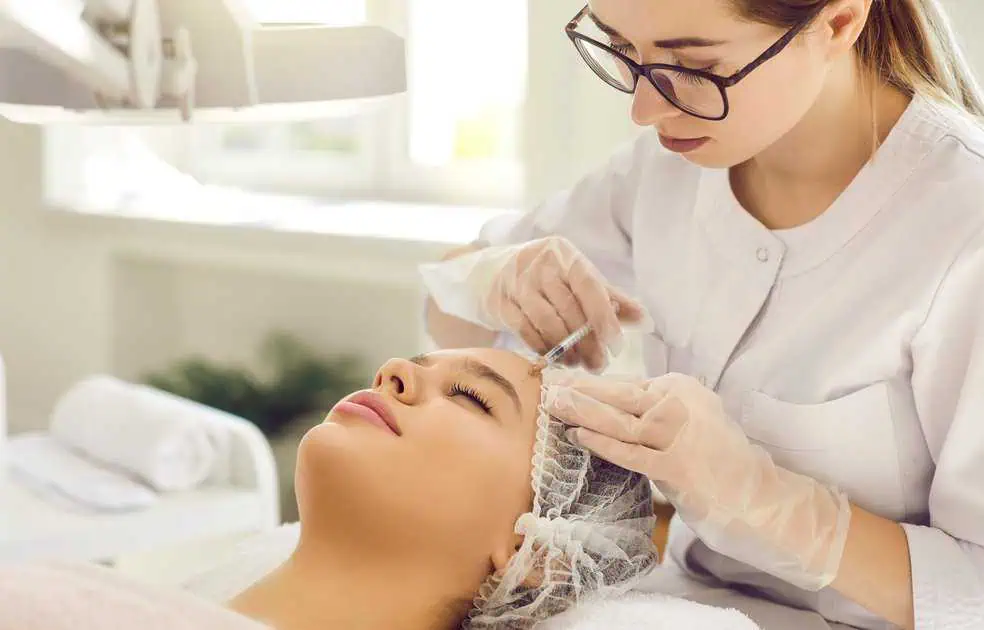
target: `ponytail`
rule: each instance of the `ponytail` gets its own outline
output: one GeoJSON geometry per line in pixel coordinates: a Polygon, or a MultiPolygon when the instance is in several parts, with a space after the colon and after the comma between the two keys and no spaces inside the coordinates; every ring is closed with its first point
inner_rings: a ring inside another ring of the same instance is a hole
{"type": "Polygon", "coordinates": [[[858,55],[862,66],[872,73],[872,77],[885,82],[911,95],[918,92],[940,101],[962,108],[973,116],[984,117],[984,95],[966,60],[947,16],[937,0],[874,0],[868,22],[857,44],[858,55]]]}

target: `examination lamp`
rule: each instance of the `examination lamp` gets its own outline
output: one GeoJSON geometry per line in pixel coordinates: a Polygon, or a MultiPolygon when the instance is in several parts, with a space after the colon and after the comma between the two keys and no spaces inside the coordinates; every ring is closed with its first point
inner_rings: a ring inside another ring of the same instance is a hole
{"type": "Polygon", "coordinates": [[[406,89],[404,39],[379,26],[329,26],[322,24],[261,24],[240,0],[0,0],[0,116],[20,123],[151,124],[186,122],[237,122],[291,120],[337,115],[360,109],[406,89]]]}

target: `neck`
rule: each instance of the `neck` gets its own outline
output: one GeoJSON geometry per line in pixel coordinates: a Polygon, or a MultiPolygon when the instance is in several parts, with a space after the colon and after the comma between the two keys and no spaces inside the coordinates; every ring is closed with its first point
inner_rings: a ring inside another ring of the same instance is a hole
{"type": "Polygon", "coordinates": [[[452,627],[457,621],[457,613],[468,612],[460,604],[456,607],[452,589],[441,587],[446,582],[426,560],[414,561],[404,558],[373,557],[364,553],[352,554],[349,550],[317,545],[303,538],[291,558],[268,576],[229,603],[229,608],[279,630],[438,630],[452,627]]]}
{"type": "Polygon", "coordinates": [[[910,102],[908,96],[889,86],[874,86],[874,98],[869,90],[858,89],[862,85],[860,72],[853,60],[846,60],[832,72],[819,98],[803,119],[780,140],[751,160],[732,169],[732,184],[743,207],[771,229],[793,228],[817,217],[845,190],[874,155],[878,144],[886,138],[910,102]]]}

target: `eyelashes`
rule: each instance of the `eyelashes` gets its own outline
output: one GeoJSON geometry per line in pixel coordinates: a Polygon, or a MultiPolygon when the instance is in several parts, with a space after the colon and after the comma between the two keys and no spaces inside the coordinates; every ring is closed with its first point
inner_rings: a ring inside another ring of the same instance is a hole
{"type": "MultiPolygon", "coordinates": [[[[691,70],[709,73],[713,73],[718,65],[717,62],[708,64],[701,67],[692,67],[688,65],[681,59],[675,58],[670,65],[674,65],[691,70]]],[[[617,52],[623,55],[628,56],[634,49],[633,45],[626,43],[610,42],[610,47],[617,52]]],[[[704,81],[703,78],[685,73],[678,73],[676,74],[684,80],[699,83],[704,81]]]]}
{"type": "Polygon", "coordinates": [[[492,408],[487,398],[475,389],[463,384],[457,383],[450,387],[449,396],[463,396],[471,401],[482,409],[484,413],[489,414],[492,408]]]}
{"type": "Polygon", "coordinates": [[[621,54],[626,55],[631,51],[633,47],[629,44],[611,43],[611,48],[621,54]]]}

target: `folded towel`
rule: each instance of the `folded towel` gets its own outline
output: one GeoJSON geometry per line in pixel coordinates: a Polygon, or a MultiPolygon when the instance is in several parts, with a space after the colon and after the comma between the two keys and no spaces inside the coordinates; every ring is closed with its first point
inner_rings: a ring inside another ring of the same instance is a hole
{"type": "Polygon", "coordinates": [[[159,497],[153,490],[118,471],[110,469],[63,445],[46,433],[34,432],[15,436],[9,440],[7,457],[10,469],[18,481],[48,502],[73,511],[122,512],[139,510],[155,504],[159,497]]]}
{"type": "Polygon", "coordinates": [[[100,462],[129,471],[159,491],[187,490],[199,485],[208,477],[217,458],[221,438],[210,419],[224,413],[211,408],[150,387],[128,383],[109,376],[94,376],[77,383],[56,404],[50,424],[50,433],[56,440],[100,462]]]}
{"type": "Polygon", "coordinates": [[[543,624],[543,630],[760,630],[759,626],[737,610],[713,607],[670,596],[645,593],[632,593],[622,597],[603,601],[588,601],[569,611],[550,619],[543,624]]]}

